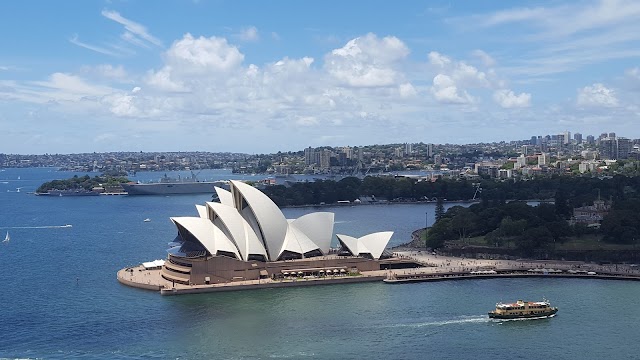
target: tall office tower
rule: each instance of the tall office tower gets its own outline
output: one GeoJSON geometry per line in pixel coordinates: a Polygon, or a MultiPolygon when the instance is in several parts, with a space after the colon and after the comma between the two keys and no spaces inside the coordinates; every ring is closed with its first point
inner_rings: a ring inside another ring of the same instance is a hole
{"type": "Polygon", "coordinates": [[[544,152],[539,155],[538,156],[538,166],[549,165],[550,161],[550,158],[548,153],[544,153],[544,152]]]}
{"type": "Polygon", "coordinates": [[[615,138],[611,138],[607,137],[608,138],[601,139],[599,147],[600,147],[600,155],[602,159],[608,159],[613,160],[617,159],[618,155],[617,143],[615,138]]]}
{"type": "Polygon", "coordinates": [[[427,154],[426,154],[429,159],[433,157],[434,153],[434,144],[427,144],[427,154]]]}
{"type": "Polygon", "coordinates": [[[616,136],[615,132],[610,132],[608,135],[609,138],[614,138],[615,140],[616,136]]]}
{"type": "Polygon", "coordinates": [[[571,136],[571,132],[567,131],[566,130],[563,134],[564,138],[563,144],[566,145],[570,143],[571,136]]]}
{"type": "Polygon", "coordinates": [[[566,140],[564,132],[563,134],[558,134],[556,137],[556,141],[557,139],[556,145],[557,147],[561,147],[566,144],[565,140],[566,140]]]}
{"type": "Polygon", "coordinates": [[[587,144],[592,145],[595,143],[595,137],[592,135],[588,135],[587,138],[587,144]]]}
{"type": "Polygon", "coordinates": [[[344,155],[346,159],[352,159],[353,157],[353,150],[351,147],[347,146],[342,148],[342,152],[344,155]]]}
{"type": "Polygon", "coordinates": [[[331,151],[327,149],[324,149],[320,154],[320,165],[321,169],[329,169],[330,165],[331,151]]]}
{"type": "Polygon", "coordinates": [[[355,149],[356,153],[356,157],[358,161],[362,161],[363,159],[363,152],[364,152],[363,148],[357,148],[355,149]]]}
{"type": "Polygon", "coordinates": [[[305,165],[307,166],[311,165],[316,164],[316,160],[315,151],[313,148],[309,147],[304,150],[305,161],[305,165]]]}
{"type": "Polygon", "coordinates": [[[604,139],[608,137],[608,134],[606,133],[601,133],[599,137],[600,140],[604,139]]]}
{"type": "Polygon", "coordinates": [[[577,144],[581,144],[582,142],[582,134],[580,133],[575,133],[574,135],[574,139],[577,144]]]}
{"type": "Polygon", "coordinates": [[[537,145],[537,138],[536,136],[532,136],[530,141],[530,145],[534,145],[533,146],[537,145]]]}
{"type": "Polygon", "coordinates": [[[620,137],[616,139],[617,147],[617,159],[628,159],[631,152],[633,148],[633,145],[631,140],[627,138],[620,137]]]}
{"type": "Polygon", "coordinates": [[[526,160],[527,160],[524,154],[522,154],[516,159],[516,163],[514,165],[514,169],[519,169],[523,167],[526,167],[526,160]]]}
{"type": "Polygon", "coordinates": [[[525,156],[533,154],[534,150],[534,146],[530,145],[523,145],[521,148],[522,154],[525,156]]]}
{"type": "Polygon", "coordinates": [[[436,165],[442,164],[442,156],[439,154],[433,156],[434,160],[434,164],[438,164],[436,165]]]}
{"type": "Polygon", "coordinates": [[[413,152],[413,144],[409,143],[405,143],[405,151],[404,149],[405,154],[412,154],[413,152]]]}

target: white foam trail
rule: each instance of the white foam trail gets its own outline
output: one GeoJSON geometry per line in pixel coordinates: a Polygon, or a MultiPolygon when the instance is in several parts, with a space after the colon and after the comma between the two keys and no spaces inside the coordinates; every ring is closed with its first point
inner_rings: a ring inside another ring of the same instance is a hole
{"type": "Polygon", "coordinates": [[[481,323],[485,323],[491,321],[487,317],[481,316],[483,317],[468,317],[462,318],[437,321],[420,323],[398,324],[392,325],[389,327],[419,327],[436,326],[440,326],[456,324],[481,323]]]}
{"type": "Polygon", "coordinates": [[[67,225],[63,225],[43,226],[27,226],[7,227],[0,227],[0,229],[45,229],[64,228],[70,228],[73,226],[69,224],[65,224],[67,225]]]}

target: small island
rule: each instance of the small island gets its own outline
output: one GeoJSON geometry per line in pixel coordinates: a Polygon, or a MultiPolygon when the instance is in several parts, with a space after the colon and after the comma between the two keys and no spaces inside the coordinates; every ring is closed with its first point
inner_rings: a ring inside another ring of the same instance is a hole
{"type": "Polygon", "coordinates": [[[130,182],[125,176],[101,174],[103,175],[91,177],[89,175],[79,176],[76,175],[71,178],[63,180],[53,180],[42,184],[35,192],[36,195],[61,196],[93,196],[103,194],[126,194],[120,184],[130,182]]]}

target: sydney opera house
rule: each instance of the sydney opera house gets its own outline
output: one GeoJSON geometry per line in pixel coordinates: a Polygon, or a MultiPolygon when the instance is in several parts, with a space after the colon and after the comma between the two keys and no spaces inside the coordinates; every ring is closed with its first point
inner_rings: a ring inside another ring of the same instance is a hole
{"type": "Polygon", "coordinates": [[[174,284],[199,285],[224,283],[265,278],[276,279],[294,276],[337,276],[403,266],[385,250],[393,232],[374,233],[358,238],[345,235],[337,235],[339,248],[331,249],[333,234],[334,214],[329,212],[310,213],[295,219],[287,219],[275,203],[259,190],[243,182],[230,181],[230,190],[215,188],[219,201],[196,206],[199,217],[176,217],[170,218],[177,228],[177,236],[169,245],[168,256],[160,270],[162,278],[174,284]]]}

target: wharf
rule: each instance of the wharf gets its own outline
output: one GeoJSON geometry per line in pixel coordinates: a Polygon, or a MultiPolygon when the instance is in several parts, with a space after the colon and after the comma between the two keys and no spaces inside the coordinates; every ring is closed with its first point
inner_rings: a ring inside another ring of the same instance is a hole
{"type": "Polygon", "coordinates": [[[640,281],[640,276],[636,275],[631,275],[611,273],[607,274],[603,273],[598,274],[572,273],[550,273],[519,271],[512,271],[506,270],[492,274],[451,273],[427,274],[410,274],[396,275],[392,274],[383,280],[386,283],[392,284],[420,282],[441,281],[455,280],[476,279],[505,278],[521,278],[544,277],[569,278],[580,278],[624,280],[629,280],[640,281]]]}

